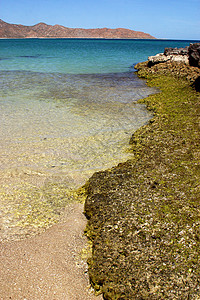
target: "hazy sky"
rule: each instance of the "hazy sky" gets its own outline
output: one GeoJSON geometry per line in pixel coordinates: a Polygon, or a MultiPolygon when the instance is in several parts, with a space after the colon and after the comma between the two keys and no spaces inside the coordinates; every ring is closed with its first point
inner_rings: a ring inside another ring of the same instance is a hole
{"type": "Polygon", "coordinates": [[[152,35],[158,38],[181,39],[200,39],[200,0],[169,0],[165,1],[159,0],[82,0],[0,0],[0,18],[6,22],[27,25],[33,25],[39,22],[44,22],[51,25],[59,24],[68,27],[97,28],[105,27],[114,28],[120,27],[127,28],[138,31],[143,31],[152,35]]]}

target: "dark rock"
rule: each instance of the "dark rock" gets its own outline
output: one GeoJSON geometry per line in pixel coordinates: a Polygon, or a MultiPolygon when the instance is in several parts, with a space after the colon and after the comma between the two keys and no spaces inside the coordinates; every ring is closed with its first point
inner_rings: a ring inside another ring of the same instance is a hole
{"type": "Polygon", "coordinates": [[[172,55],[188,55],[188,49],[189,47],[188,46],[184,48],[165,48],[164,53],[165,56],[172,55]]]}
{"type": "Polygon", "coordinates": [[[189,49],[188,47],[189,63],[191,66],[199,67],[200,69],[200,43],[196,43],[194,44],[190,44],[189,49]]]}
{"type": "Polygon", "coordinates": [[[200,92],[200,76],[195,80],[194,85],[194,86],[197,92],[200,92]]]}

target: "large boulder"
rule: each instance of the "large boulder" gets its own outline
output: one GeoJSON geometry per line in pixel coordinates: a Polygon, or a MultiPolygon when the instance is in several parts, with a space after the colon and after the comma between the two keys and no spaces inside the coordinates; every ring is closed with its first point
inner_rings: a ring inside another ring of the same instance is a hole
{"type": "Polygon", "coordinates": [[[189,63],[191,66],[199,67],[200,69],[200,43],[196,43],[194,44],[190,44],[189,49],[188,47],[189,63]]]}

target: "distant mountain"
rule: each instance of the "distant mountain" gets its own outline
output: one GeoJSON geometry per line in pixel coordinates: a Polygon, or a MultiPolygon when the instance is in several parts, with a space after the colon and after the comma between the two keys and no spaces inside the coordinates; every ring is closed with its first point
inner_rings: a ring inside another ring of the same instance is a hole
{"type": "Polygon", "coordinates": [[[156,38],[147,33],[131,30],[123,28],[112,29],[106,28],[88,29],[78,28],[70,28],[59,25],[48,25],[44,23],[39,23],[33,26],[27,26],[7,23],[0,19],[0,38],[94,38],[117,39],[154,39],[156,38]]]}

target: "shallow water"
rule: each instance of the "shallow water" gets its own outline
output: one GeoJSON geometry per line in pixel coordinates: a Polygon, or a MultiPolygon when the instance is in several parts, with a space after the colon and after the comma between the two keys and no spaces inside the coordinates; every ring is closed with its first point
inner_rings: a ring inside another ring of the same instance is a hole
{"type": "Polygon", "coordinates": [[[14,232],[18,237],[18,230],[25,232],[34,223],[35,229],[55,221],[55,217],[66,203],[68,196],[60,203],[60,194],[69,195],[71,190],[84,184],[94,171],[108,168],[130,157],[128,153],[128,143],[132,132],[148,121],[151,116],[142,105],[136,103],[137,100],[150,94],[152,90],[146,87],[145,82],[137,79],[136,75],[132,73],[97,74],[81,75],[73,75],[57,73],[41,73],[22,71],[2,71],[2,76],[0,109],[1,107],[1,130],[0,134],[1,144],[1,166],[0,175],[2,184],[1,191],[2,214],[4,219],[2,223],[4,238],[14,232]],[[49,194],[54,197],[54,203],[49,203],[49,194]],[[44,197],[44,189],[49,192],[44,197]]]}
{"type": "Polygon", "coordinates": [[[17,239],[36,232],[41,228],[47,227],[58,220],[60,214],[67,203],[72,200],[74,195],[73,191],[84,184],[89,177],[96,171],[110,168],[118,163],[131,158],[131,154],[127,152],[129,140],[133,132],[149,120],[151,115],[142,104],[137,104],[137,100],[156,91],[148,88],[143,80],[139,80],[133,72],[127,72],[132,63],[137,62],[141,56],[153,49],[161,47],[159,42],[153,44],[149,41],[129,41],[45,40],[5,40],[0,42],[3,47],[0,51],[0,141],[0,178],[1,182],[0,195],[0,239],[17,239]],[[144,44],[148,47],[141,53],[140,49],[144,48],[144,44]]]}
{"type": "Polygon", "coordinates": [[[38,172],[47,176],[61,175],[67,177],[77,185],[83,184],[87,174],[97,169],[111,167],[113,163],[127,158],[127,153],[118,150],[127,146],[131,133],[143,124],[148,121],[150,115],[143,106],[136,103],[137,100],[151,93],[151,89],[147,88],[144,82],[140,80],[132,73],[88,75],[69,75],[11,71],[2,73],[3,81],[1,88],[1,152],[3,157],[1,171],[5,174],[9,170],[19,170],[29,172],[38,172]],[[79,177],[77,184],[73,176],[79,177]]]}

